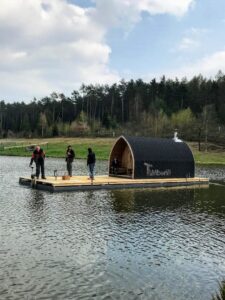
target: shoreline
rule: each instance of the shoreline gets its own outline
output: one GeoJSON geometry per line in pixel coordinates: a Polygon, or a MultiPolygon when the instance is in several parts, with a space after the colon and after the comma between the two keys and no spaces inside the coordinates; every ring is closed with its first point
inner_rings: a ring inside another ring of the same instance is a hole
{"type": "MultiPolygon", "coordinates": [[[[71,145],[75,152],[75,159],[86,159],[87,155],[87,150],[89,147],[92,148],[96,155],[96,160],[108,160],[112,147],[117,139],[118,138],[81,138],[57,137],[59,138],[37,139],[0,139],[0,156],[25,157],[31,157],[32,151],[30,146],[41,144],[46,154],[46,158],[65,158],[66,149],[68,145],[71,145]]],[[[212,143],[208,143],[206,147],[207,151],[203,149],[205,145],[202,142],[202,151],[198,151],[198,142],[186,142],[190,148],[193,154],[196,165],[214,166],[221,165],[225,165],[225,148],[218,145],[212,143]]]]}
{"type": "MultiPolygon", "coordinates": [[[[196,161],[195,159],[195,165],[206,166],[224,166],[225,168],[225,161],[223,162],[214,162],[196,161]]],[[[1,154],[0,152],[0,157],[6,157],[4,156],[13,157],[20,157],[29,158],[32,156],[30,155],[8,154],[1,154]]],[[[57,156],[47,155],[46,158],[52,158],[57,159],[55,158],[63,159],[66,157],[62,156],[57,156]]],[[[75,160],[84,160],[87,158],[85,157],[76,157],[75,160]]],[[[108,158],[98,158],[99,161],[108,161],[108,158]]]]}

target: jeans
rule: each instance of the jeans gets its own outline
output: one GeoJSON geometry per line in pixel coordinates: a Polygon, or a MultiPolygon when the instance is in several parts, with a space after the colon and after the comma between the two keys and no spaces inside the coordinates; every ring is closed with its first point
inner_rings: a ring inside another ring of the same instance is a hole
{"type": "Polygon", "coordinates": [[[95,163],[90,163],[92,164],[88,164],[89,177],[92,179],[94,178],[94,173],[95,163]]]}
{"type": "Polygon", "coordinates": [[[45,176],[44,165],[44,161],[42,162],[37,161],[36,164],[36,177],[39,178],[40,172],[41,169],[41,173],[43,179],[45,176]]]}
{"type": "Polygon", "coordinates": [[[67,161],[67,167],[68,175],[71,176],[72,176],[72,162],[68,160],[67,161]]]}

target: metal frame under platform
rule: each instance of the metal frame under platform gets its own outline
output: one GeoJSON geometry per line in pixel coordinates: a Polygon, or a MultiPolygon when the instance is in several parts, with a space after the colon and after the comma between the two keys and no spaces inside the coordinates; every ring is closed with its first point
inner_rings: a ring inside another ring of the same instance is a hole
{"type": "Polygon", "coordinates": [[[43,190],[51,192],[76,191],[96,190],[103,189],[116,189],[139,188],[147,188],[178,187],[192,186],[193,185],[200,186],[204,185],[205,186],[209,184],[208,178],[201,178],[197,177],[191,178],[171,178],[149,179],[131,179],[123,178],[111,177],[107,176],[96,176],[94,180],[92,181],[85,176],[73,176],[68,180],[64,180],[60,177],[47,177],[47,179],[32,179],[28,177],[20,177],[18,182],[22,185],[40,190],[43,190]]]}

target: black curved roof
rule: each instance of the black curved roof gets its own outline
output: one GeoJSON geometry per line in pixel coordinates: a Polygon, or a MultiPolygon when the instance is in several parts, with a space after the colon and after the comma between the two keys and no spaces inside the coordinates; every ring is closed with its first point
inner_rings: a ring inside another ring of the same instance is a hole
{"type": "Polygon", "coordinates": [[[140,161],[149,160],[149,157],[151,157],[151,161],[161,161],[161,162],[165,161],[170,162],[168,161],[179,162],[194,162],[193,154],[188,146],[185,142],[175,142],[173,139],[155,138],[139,137],[127,136],[120,136],[128,142],[132,150],[134,157],[135,161],[142,160],[140,161]]]}
{"type": "Polygon", "coordinates": [[[174,178],[179,178],[194,177],[195,169],[194,157],[190,149],[186,143],[180,140],[176,141],[173,139],[156,138],[144,137],[120,136],[117,140],[112,149],[110,156],[109,163],[112,164],[112,157],[116,154],[118,157],[118,151],[124,152],[124,143],[129,146],[132,156],[133,164],[132,169],[127,168],[127,172],[131,170],[133,178],[163,178],[167,177],[174,178]],[[120,145],[123,145],[121,149],[120,145]]]}

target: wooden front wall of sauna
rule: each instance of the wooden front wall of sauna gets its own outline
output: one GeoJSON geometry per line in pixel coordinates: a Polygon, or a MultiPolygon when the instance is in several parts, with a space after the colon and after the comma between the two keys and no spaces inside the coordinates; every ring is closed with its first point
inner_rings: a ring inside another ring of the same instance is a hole
{"type": "Polygon", "coordinates": [[[117,143],[114,147],[110,158],[110,174],[113,174],[111,168],[113,159],[116,158],[117,158],[119,165],[117,175],[125,175],[132,176],[133,172],[133,160],[131,152],[129,147],[125,141],[121,139],[117,143]]]}

